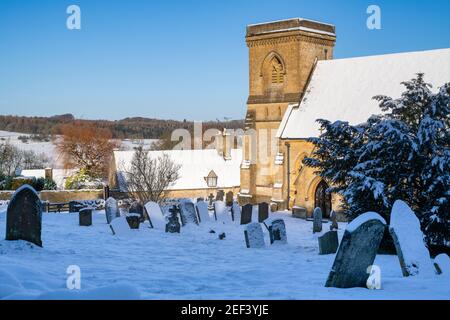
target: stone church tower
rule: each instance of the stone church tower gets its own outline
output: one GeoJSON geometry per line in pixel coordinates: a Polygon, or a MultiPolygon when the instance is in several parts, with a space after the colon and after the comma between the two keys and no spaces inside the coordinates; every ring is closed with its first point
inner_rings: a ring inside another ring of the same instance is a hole
{"type": "Polygon", "coordinates": [[[246,42],[249,49],[249,95],[247,103],[246,129],[255,132],[254,136],[247,135],[244,139],[244,156],[241,168],[241,181],[240,202],[245,203],[255,203],[263,201],[270,203],[278,203],[278,209],[286,208],[286,188],[281,182],[286,174],[283,164],[286,146],[276,139],[276,134],[286,110],[290,104],[298,104],[310,77],[318,60],[332,59],[335,39],[335,26],[318,22],[297,18],[293,19],[247,26],[246,42]]]}

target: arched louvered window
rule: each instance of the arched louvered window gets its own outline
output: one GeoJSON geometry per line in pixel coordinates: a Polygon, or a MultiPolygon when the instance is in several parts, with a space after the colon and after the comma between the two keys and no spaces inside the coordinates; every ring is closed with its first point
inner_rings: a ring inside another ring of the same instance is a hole
{"type": "Polygon", "coordinates": [[[274,56],[271,61],[271,80],[272,84],[282,84],[284,81],[284,73],[283,66],[281,62],[278,58],[279,57],[274,56]]]}

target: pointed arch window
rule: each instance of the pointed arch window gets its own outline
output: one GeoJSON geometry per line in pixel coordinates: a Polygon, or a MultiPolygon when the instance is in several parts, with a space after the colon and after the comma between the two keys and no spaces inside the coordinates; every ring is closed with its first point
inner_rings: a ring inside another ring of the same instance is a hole
{"type": "Polygon", "coordinates": [[[282,84],[284,81],[284,73],[283,66],[281,62],[278,57],[274,56],[271,61],[271,83],[274,84],[282,84]]]}

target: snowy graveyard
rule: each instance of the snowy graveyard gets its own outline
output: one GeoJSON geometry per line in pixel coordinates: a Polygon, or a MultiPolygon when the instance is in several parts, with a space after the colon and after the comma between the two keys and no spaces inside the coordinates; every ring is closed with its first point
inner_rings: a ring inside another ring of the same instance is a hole
{"type": "MultiPolygon", "coordinates": [[[[80,227],[80,213],[42,213],[42,248],[24,240],[10,241],[5,240],[7,202],[0,205],[0,299],[236,299],[450,299],[450,274],[448,258],[442,256],[433,263],[440,265],[441,274],[424,274],[419,277],[404,277],[397,255],[376,255],[374,263],[381,272],[381,290],[370,290],[364,287],[343,289],[325,286],[337,254],[320,254],[318,239],[328,233],[328,227],[319,232],[313,229],[314,222],[292,217],[291,212],[274,212],[262,223],[257,222],[267,212],[260,213],[257,205],[251,208],[250,212],[252,224],[241,224],[241,217],[233,221],[231,213],[220,199],[214,206],[216,210],[207,211],[207,203],[193,205],[185,202],[178,213],[186,222],[179,233],[166,233],[163,225],[169,221],[164,215],[172,208],[161,208],[155,203],[146,204],[145,209],[152,220],[153,229],[148,221],[140,224],[139,229],[131,230],[125,216],[115,217],[116,204],[110,199],[105,206],[115,212],[107,218],[105,210],[92,210],[92,225],[80,227]],[[68,284],[73,268],[80,271],[79,289],[70,290],[68,284]],[[201,216],[199,224],[195,224],[194,211],[201,216]],[[219,234],[226,234],[225,238],[219,240],[219,234]]],[[[339,223],[338,236],[340,245],[345,229],[353,237],[358,229],[371,221],[367,218],[362,217],[351,224],[339,223]]],[[[405,262],[410,260],[407,248],[402,246],[405,262]]],[[[400,243],[404,243],[402,232],[398,230],[400,243]]],[[[375,214],[368,214],[373,221],[375,214]]]]}

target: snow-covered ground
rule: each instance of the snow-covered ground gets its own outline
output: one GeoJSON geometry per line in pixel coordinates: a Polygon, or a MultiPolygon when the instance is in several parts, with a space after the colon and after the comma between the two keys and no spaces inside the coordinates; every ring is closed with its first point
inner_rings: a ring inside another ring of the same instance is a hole
{"type": "MultiPolygon", "coordinates": [[[[0,290],[0,298],[13,294],[10,298],[106,298],[181,299],[450,299],[450,277],[437,275],[427,279],[418,277],[403,278],[397,256],[377,256],[376,263],[382,271],[382,290],[325,288],[324,285],[334,259],[334,255],[322,256],[318,254],[317,234],[312,235],[312,222],[293,218],[287,213],[276,213],[272,215],[284,218],[287,226],[288,245],[269,246],[268,234],[265,229],[266,247],[262,249],[246,249],[243,228],[236,224],[221,225],[215,224],[185,227],[180,234],[169,234],[140,225],[141,229],[133,232],[131,237],[113,236],[102,211],[95,212],[92,227],[78,227],[78,214],[43,214],[43,249],[21,241],[4,241],[6,213],[4,206],[0,211],[0,290]],[[81,292],[66,290],[67,268],[75,264],[81,268],[81,292]],[[218,234],[209,233],[210,228],[226,232],[226,240],[218,240],[218,234]]],[[[340,224],[339,236],[343,235],[345,224],[340,224]]],[[[324,224],[325,231],[330,225],[324,224]]]]}

